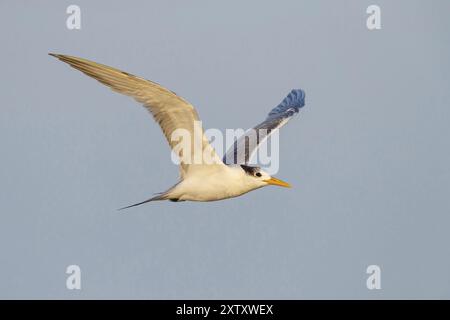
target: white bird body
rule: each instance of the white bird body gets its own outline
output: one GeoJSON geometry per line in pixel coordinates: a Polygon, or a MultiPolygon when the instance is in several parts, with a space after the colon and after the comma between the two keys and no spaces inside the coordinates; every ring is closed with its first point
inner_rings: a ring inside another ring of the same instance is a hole
{"type": "Polygon", "coordinates": [[[253,132],[247,131],[226,154],[222,162],[207,139],[202,129],[198,130],[199,117],[194,107],[188,102],[171,91],[154,82],[130,74],[108,66],[84,59],[71,56],[56,54],[50,54],[114,90],[122,94],[130,96],[142,104],[149,111],[160,126],[172,150],[177,147],[172,135],[179,129],[186,131],[194,138],[187,154],[180,155],[180,181],[168,190],[142,202],[125,207],[126,208],[157,200],[186,201],[213,201],[236,197],[256,189],[269,185],[276,185],[286,187],[291,186],[287,183],[272,177],[258,167],[247,165],[249,160],[258,147],[273,131],[278,129],[288,122],[290,118],[304,106],[305,93],[302,89],[292,90],[288,95],[277,107],[273,108],[265,120],[254,128],[257,142],[248,147],[247,142],[253,132]],[[208,154],[212,162],[191,163],[185,159],[196,159],[195,146],[200,146],[200,154],[208,154]]]}
{"type": "Polygon", "coordinates": [[[236,197],[266,185],[262,180],[257,180],[246,174],[244,170],[239,166],[211,165],[196,172],[196,174],[186,176],[184,179],[168,191],[165,195],[169,200],[184,201],[188,200],[193,201],[213,201],[236,197]]]}

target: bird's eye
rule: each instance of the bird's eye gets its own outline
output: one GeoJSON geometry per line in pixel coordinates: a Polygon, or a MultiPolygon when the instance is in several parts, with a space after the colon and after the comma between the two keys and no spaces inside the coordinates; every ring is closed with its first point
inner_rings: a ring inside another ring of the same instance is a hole
{"type": "Polygon", "coordinates": [[[262,175],[262,174],[258,172],[255,174],[257,177],[261,177],[262,175]]]}

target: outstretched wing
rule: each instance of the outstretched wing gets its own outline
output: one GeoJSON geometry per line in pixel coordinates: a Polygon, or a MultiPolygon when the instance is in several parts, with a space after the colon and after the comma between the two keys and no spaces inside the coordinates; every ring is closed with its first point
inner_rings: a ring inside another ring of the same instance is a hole
{"type": "Polygon", "coordinates": [[[278,106],[271,110],[264,122],[261,123],[250,129],[237,140],[232,147],[228,150],[223,159],[224,163],[229,164],[247,164],[250,160],[260,144],[264,142],[273,132],[275,130],[280,128],[288,122],[305,104],[305,92],[300,89],[293,89],[287,96],[278,106]]]}
{"type": "Polygon", "coordinates": [[[172,150],[179,142],[172,139],[172,135],[176,129],[185,129],[191,134],[191,146],[189,155],[183,155],[180,159],[180,170],[182,179],[193,167],[198,167],[198,165],[193,166],[194,151],[198,152],[200,148],[193,147],[197,142],[201,149],[202,153],[208,152],[211,162],[218,164],[223,164],[205,136],[201,127],[195,128],[195,126],[199,126],[199,117],[194,107],[188,102],[174,93],[156,83],[133,75],[105,65],[100,64],[81,58],[70,56],[50,53],[50,55],[55,57],[87,75],[95,79],[119,93],[132,97],[143,105],[153,116],[155,120],[160,126],[172,150]]]}

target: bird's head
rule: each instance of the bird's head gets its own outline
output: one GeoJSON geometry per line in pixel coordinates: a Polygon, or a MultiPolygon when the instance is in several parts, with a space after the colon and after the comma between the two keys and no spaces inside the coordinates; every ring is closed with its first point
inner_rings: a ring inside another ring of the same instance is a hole
{"type": "Polygon", "coordinates": [[[261,187],[269,185],[273,185],[290,188],[291,186],[290,184],[274,177],[273,177],[259,167],[253,166],[241,165],[240,167],[244,170],[246,175],[253,183],[259,187],[261,187]]]}

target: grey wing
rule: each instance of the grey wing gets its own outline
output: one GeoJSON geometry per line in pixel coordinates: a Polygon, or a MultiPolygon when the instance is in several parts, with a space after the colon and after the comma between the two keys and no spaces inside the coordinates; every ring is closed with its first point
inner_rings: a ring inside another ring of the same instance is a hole
{"type": "Polygon", "coordinates": [[[223,162],[227,164],[247,164],[257,150],[259,145],[265,141],[275,130],[280,128],[286,124],[305,104],[305,92],[300,89],[293,89],[278,106],[271,110],[265,120],[261,123],[250,129],[237,140],[232,147],[228,150],[223,158],[223,162]]]}
{"type": "MultiPolygon", "coordinates": [[[[192,145],[197,138],[202,151],[207,150],[211,156],[213,162],[219,164],[223,164],[220,158],[209,143],[201,128],[194,128],[200,123],[198,115],[194,107],[188,102],[171,91],[154,82],[141,78],[114,68],[81,58],[58,54],[49,54],[68,64],[74,68],[95,79],[119,93],[130,96],[142,104],[153,116],[155,120],[160,126],[172,150],[179,142],[172,140],[174,131],[178,129],[185,129],[193,136],[192,145]]],[[[188,161],[193,159],[194,146],[191,146],[191,155],[185,155],[180,160],[180,171],[182,179],[191,169],[201,167],[201,165],[192,166],[192,162],[188,161]]]]}

